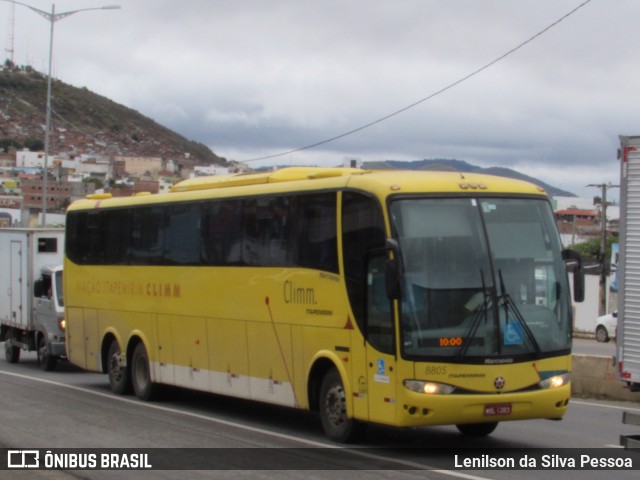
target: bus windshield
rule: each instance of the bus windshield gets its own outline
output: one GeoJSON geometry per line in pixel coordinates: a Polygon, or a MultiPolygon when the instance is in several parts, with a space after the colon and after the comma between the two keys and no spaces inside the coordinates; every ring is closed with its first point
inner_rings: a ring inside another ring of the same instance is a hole
{"type": "Polygon", "coordinates": [[[403,275],[401,305],[401,333],[403,356],[418,359],[457,362],[504,363],[528,357],[538,358],[569,350],[571,345],[571,320],[569,288],[561,254],[561,247],[550,206],[545,200],[526,198],[404,198],[393,200],[390,206],[391,217],[400,248],[403,275]]]}

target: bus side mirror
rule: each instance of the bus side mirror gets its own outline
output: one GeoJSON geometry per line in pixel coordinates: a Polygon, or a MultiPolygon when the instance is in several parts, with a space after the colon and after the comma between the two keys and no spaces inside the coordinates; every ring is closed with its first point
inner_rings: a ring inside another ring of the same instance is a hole
{"type": "Polygon", "coordinates": [[[386,246],[393,254],[393,258],[388,259],[385,264],[385,286],[387,298],[390,300],[399,300],[401,295],[401,290],[400,286],[401,282],[401,277],[399,261],[400,256],[399,253],[399,246],[396,240],[392,239],[387,239],[386,246]]]}
{"type": "Polygon", "coordinates": [[[575,302],[583,302],[585,294],[585,279],[582,264],[582,259],[579,253],[573,250],[565,249],[562,253],[562,257],[565,262],[572,261],[573,269],[573,296],[575,302]]]}
{"type": "Polygon", "coordinates": [[[398,300],[400,297],[400,277],[398,263],[397,259],[388,259],[385,264],[385,286],[387,298],[390,300],[398,300]]]}

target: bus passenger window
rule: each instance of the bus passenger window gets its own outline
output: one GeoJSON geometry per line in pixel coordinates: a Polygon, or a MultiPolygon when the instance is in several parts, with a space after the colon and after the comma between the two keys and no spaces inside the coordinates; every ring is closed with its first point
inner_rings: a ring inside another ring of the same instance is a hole
{"type": "Polygon", "coordinates": [[[132,246],[131,255],[132,263],[138,265],[155,265],[162,264],[164,256],[165,214],[165,209],[159,206],[142,208],[134,212],[132,219],[132,246]]]}
{"type": "Polygon", "coordinates": [[[175,205],[170,208],[167,220],[167,225],[164,242],[164,263],[169,265],[180,264],[187,264],[196,265],[200,262],[201,256],[201,242],[202,238],[201,229],[201,208],[199,204],[192,204],[188,205],[175,205]]]}
{"type": "Polygon", "coordinates": [[[295,230],[297,231],[296,254],[295,261],[298,267],[311,268],[337,273],[338,269],[337,246],[336,193],[323,193],[319,194],[300,195],[297,199],[296,213],[293,219],[296,224],[295,230]]]}
{"type": "Polygon", "coordinates": [[[221,266],[238,264],[241,239],[241,219],[242,200],[225,200],[208,203],[205,207],[203,218],[202,239],[202,250],[203,262],[208,265],[214,265],[221,266]]]}

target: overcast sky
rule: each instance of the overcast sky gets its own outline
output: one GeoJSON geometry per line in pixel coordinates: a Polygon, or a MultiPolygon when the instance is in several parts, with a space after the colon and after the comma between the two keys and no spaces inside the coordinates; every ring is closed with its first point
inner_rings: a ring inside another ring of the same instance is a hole
{"type": "MultiPolygon", "coordinates": [[[[87,88],[138,111],[227,158],[242,161],[293,150],[331,138],[374,121],[429,96],[491,62],[566,15],[585,0],[173,0],[115,0],[123,9],[80,12],[55,23],[53,76],[75,86],[87,88]]],[[[589,183],[619,182],[617,158],[618,135],[640,135],[639,0],[594,0],[513,54],[453,88],[379,124],[321,146],[250,165],[340,164],[346,156],[368,161],[394,159],[453,158],[484,166],[508,166],[580,195],[594,196],[599,190],[583,187],[589,183]]],[[[16,5],[14,23],[14,62],[46,72],[49,43],[49,22],[27,8],[16,5]]],[[[0,37],[4,58],[8,57],[11,4],[0,0],[0,37]]],[[[58,0],[56,12],[109,5],[111,0],[58,0]]],[[[50,1],[22,0],[26,4],[51,12],[50,1]]]]}

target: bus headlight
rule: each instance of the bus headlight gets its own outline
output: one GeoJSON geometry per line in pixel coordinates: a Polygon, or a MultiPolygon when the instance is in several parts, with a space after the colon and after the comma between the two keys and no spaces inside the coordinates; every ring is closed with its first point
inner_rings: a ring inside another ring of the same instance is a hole
{"type": "Polygon", "coordinates": [[[404,380],[403,385],[408,389],[412,391],[417,393],[421,393],[433,395],[444,395],[453,393],[455,387],[450,385],[434,382],[423,381],[417,380],[404,380]]]}
{"type": "Polygon", "coordinates": [[[560,387],[565,385],[569,383],[570,379],[570,373],[565,373],[563,374],[555,375],[539,382],[538,385],[541,389],[551,389],[560,387]]]}
{"type": "Polygon", "coordinates": [[[66,328],[66,320],[63,318],[58,321],[58,323],[60,330],[64,331],[66,328]]]}

